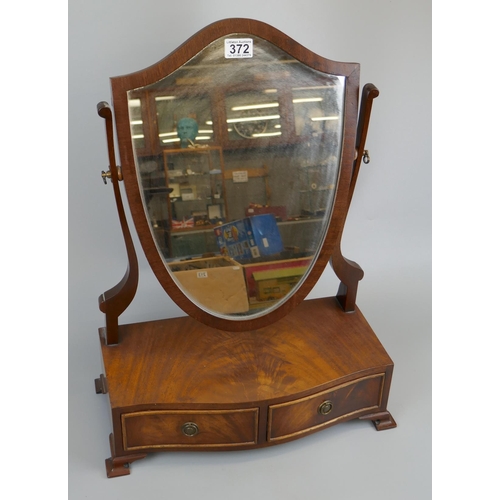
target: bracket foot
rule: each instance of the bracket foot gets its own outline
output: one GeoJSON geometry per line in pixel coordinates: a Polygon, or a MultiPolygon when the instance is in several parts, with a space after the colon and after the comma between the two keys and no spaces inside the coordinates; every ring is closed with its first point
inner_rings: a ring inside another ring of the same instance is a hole
{"type": "Polygon", "coordinates": [[[397,427],[397,423],[396,422],[388,411],[379,412],[366,415],[359,418],[361,420],[371,420],[375,426],[377,431],[385,430],[397,427]]]}
{"type": "Polygon", "coordinates": [[[123,456],[118,457],[114,456],[114,447],[113,434],[110,434],[110,445],[112,456],[105,460],[106,470],[108,478],[118,477],[130,474],[130,464],[135,461],[141,459],[145,458],[148,454],[135,454],[123,456]]]}

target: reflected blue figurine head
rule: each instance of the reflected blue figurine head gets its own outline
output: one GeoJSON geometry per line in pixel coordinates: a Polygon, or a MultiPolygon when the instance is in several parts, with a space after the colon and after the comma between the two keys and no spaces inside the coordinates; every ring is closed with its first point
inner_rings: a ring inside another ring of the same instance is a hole
{"type": "Polygon", "coordinates": [[[181,147],[184,148],[186,147],[194,141],[198,133],[198,125],[196,121],[192,118],[187,117],[179,120],[177,126],[177,132],[178,136],[181,140],[181,147]]]}

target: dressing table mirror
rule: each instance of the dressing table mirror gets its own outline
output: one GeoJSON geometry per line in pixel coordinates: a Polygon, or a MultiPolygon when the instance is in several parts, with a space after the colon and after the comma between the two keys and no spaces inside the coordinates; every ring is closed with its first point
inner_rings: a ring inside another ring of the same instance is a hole
{"type": "Polygon", "coordinates": [[[366,84],[359,99],[359,64],[334,62],[313,53],[276,29],[259,21],[231,18],[207,26],[158,63],[140,71],[111,79],[113,110],[105,101],[98,104],[98,114],[105,119],[110,169],[101,173],[104,182],[112,185],[129,263],[122,281],[98,298],[107,323],[99,330],[104,371],[95,382],[97,392],[108,396],[111,413],[110,458],[105,461],[108,478],[130,473],[129,464],[154,452],[173,450],[241,450],[283,443],[354,418],[371,420],[379,431],[397,426],[387,409],[393,363],[355,303],[358,283],[364,275],[360,267],[341,254],[341,236],[361,163],[370,161],[364,148],[373,99],[379,94],[375,86],[366,84]],[[134,225],[147,260],[163,289],[188,316],[134,324],[120,324],[118,319],[134,298],[138,283],[138,262],[122,200],[122,184],[134,225]],[[329,264],[341,281],[337,292],[324,299],[304,300],[329,264]],[[120,160],[117,165],[114,142],[115,129],[120,160]]]}

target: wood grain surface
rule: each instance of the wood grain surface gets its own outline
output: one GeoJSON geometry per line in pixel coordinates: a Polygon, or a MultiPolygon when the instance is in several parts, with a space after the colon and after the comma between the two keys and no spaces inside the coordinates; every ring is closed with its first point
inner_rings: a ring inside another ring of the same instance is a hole
{"type": "Polygon", "coordinates": [[[261,329],[244,332],[229,332],[208,327],[189,317],[185,317],[120,326],[121,344],[107,347],[101,335],[102,350],[111,404],[113,408],[157,404],[178,406],[195,404],[212,405],[250,406],[257,401],[278,401],[294,395],[300,396],[318,390],[334,381],[372,370],[373,374],[392,365],[392,361],[359,310],[348,314],[342,310],[335,298],[326,298],[305,301],[288,316],[273,324],[261,329]]]}

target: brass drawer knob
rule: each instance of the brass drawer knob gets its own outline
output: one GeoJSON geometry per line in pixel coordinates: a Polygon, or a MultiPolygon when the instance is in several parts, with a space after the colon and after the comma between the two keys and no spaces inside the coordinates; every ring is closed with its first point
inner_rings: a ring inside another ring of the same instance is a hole
{"type": "Polygon", "coordinates": [[[182,426],[182,430],[183,434],[189,437],[193,437],[199,433],[199,429],[197,425],[195,423],[191,422],[187,422],[182,426]]]}
{"type": "Polygon", "coordinates": [[[329,400],[327,400],[325,401],[319,405],[318,409],[318,413],[322,415],[328,415],[333,409],[333,402],[329,400]]]}

